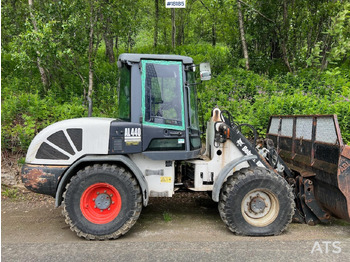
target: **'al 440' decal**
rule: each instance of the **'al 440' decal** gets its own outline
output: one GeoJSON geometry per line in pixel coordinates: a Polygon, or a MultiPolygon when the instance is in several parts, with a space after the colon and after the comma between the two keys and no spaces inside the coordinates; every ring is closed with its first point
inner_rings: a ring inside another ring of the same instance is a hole
{"type": "Polygon", "coordinates": [[[141,128],[125,128],[125,137],[141,137],[141,128]]]}
{"type": "Polygon", "coordinates": [[[141,141],[141,128],[125,128],[125,133],[124,137],[126,145],[136,145],[140,143],[141,141]]]}

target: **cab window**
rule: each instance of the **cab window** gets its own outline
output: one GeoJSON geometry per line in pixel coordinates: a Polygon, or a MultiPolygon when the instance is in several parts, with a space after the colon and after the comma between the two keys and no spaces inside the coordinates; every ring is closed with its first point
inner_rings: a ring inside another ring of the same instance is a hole
{"type": "Polygon", "coordinates": [[[165,127],[180,130],[184,130],[184,116],[183,93],[182,63],[174,61],[172,62],[164,61],[142,60],[142,107],[144,124],[165,127]]]}
{"type": "Polygon", "coordinates": [[[130,108],[131,104],[131,68],[126,65],[122,65],[124,66],[120,69],[119,88],[119,98],[118,113],[118,117],[123,120],[126,121],[130,121],[131,115],[130,117],[131,112],[130,108]]]}
{"type": "Polygon", "coordinates": [[[190,72],[192,71],[188,72],[187,73],[187,81],[189,85],[189,110],[190,116],[189,114],[190,120],[190,126],[192,129],[199,130],[198,110],[197,104],[197,100],[196,83],[195,72],[190,72]]]}

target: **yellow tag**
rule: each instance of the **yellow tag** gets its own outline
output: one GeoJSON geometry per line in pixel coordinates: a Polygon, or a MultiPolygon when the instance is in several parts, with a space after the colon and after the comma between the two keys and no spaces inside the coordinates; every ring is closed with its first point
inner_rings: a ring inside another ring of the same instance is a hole
{"type": "Polygon", "coordinates": [[[160,182],[163,183],[171,183],[171,177],[165,177],[161,176],[160,178],[160,182]]]}

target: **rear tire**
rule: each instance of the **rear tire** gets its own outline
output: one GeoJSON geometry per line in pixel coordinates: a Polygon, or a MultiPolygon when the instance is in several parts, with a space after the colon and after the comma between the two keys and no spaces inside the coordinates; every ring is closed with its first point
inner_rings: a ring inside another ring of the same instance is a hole
{"type": "Polygon", "coordinates": [[[270,170],[259,167],[253,168],[246,168],[239,171],[232,176],[228,178],[221,190],[219,205],[219,211],[222,219],[231,231],[239,235],[259,236],[278,235],[283,232],[291,221],[294,213],[294,196],[291,188],[284,179],[270,170]]]}
{"type": "Polygon", "coordinates": [[[64,194],[63,213],[66,222],[72,231],[77,233],[78,236],[90,240],[94,239],[99,240],[119,238],[122,235],[126,234],[135,223],[139,216],[142,208],[142,198],[140,188],[136,180],[130,172],[121,167],[114,165],[103,164],[103,165],[96,164],[93,166],[88,166],[84,169],[79,171],[71,180],[67,186],[64,194]]]}

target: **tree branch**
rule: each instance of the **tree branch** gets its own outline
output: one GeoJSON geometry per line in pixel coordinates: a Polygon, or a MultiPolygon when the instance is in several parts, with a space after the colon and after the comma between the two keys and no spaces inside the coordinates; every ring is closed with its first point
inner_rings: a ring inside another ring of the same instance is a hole
{"type": "Polygon", "coordinates": [[[275,22],[263,14],[259,11],[255,9],[255,8],[250,5],[246,3],[241,0],[236,0],[243,4],[247,6],[253,10],[253,11],[257,13],[265,19],[270,22],[275,23],[275,22]]]}

